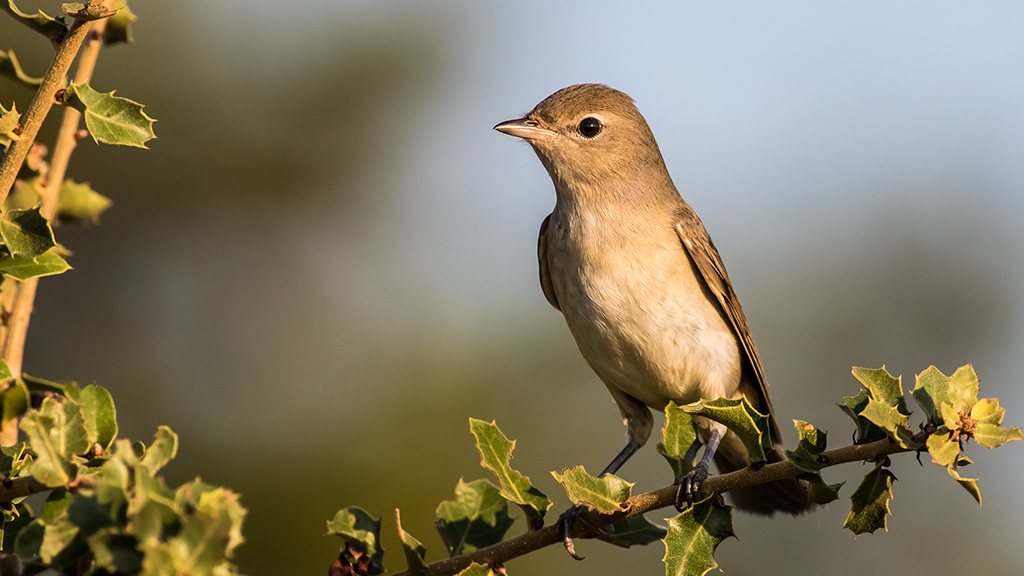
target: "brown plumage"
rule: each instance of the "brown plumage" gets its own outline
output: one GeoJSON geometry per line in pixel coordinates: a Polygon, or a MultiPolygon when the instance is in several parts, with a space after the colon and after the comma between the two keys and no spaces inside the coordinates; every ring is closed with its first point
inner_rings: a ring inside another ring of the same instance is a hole
{"type": "MultiPolygon", "coordinates": [[[[662,410],[671,399],[682,405],[701,399],[746,397],[756,409],[769,414],[772,440],[777,445],[781,440],[762,367],[744,315],[719,254],[700,219],[677,192],[651,130],[629,96],[602,84],[583,84],[565,88],[548,97],[522,118],[497,125],[495,129],[529,141],[551,177],[556,191],[556,207],[541,225],[538,247],[541,287],[549,303],[562,312],[583,356],[605,384],[617,404],[627,426],[627,445],[604,471],[612,474],[649,439],[653,424],[650,408],[662,410]]],[[[698,417],[694,422],[708,446],[700,463],[682,482],[681,497],[690,500],[697,495],[712,456],[723,473],[747,466],[748,454],[739,439],[721,425],[698,417]]],[[[739,509],[768,516],[777,511],[797,514],[809,509],[805,489],[794,479],[734,491],[730,495],[739,509]]],[[[770,462],[784,458],[778,446],[769,456],[770,462]]]]}

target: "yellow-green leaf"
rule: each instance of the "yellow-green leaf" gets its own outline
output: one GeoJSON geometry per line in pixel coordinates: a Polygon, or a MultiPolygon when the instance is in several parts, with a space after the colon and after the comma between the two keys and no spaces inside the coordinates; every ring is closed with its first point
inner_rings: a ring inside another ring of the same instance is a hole
{"type": "Polygon", "coordinates": [[[94,90],[87,84],[72,84],[64,91],[63,102],[77,109],[84,115],[87,129],[96,142],[145,148],[145,142],[155,137],[152,128],[154,120],[143,112],[143,106],[130,100],[113,96],[113,91],[109,93],[101,93],[94,90]]]}
{"type": "Polygon", "coordinates": [[[685,511],[673,518],[667,519],[668,525],[667,533],[663,540],[666,548],[664,559],[667,576],[702,576],[718,566],[713,555],[721,541],[730,536],[734,536],[731,521],[731,506],[718,507],[714,503],[714,495],[695,504],[685,511]]]}
{"type": "Polygon", "coordinates": [[[516,441],[510,441],[498,428],[494,422],[488,423],[470,417],[470,429],[476,439],[476,444],[481,456],[481,465],[492,472],[498,479],[501,495],[522,508],[526,514],[528,521],[532,526],[553,504],[546,495],[531,484],[528,478],[512,468],[509,464],[516,441]]]}
{"type": "Polygon", "coordinates": [[[570,500],[574,502],[587,502],[603,513],[613,512],[621,509],[621,504],[629,498],[633,484],[626,481],[610,473],[599,478],[589,475],[581,465],[561,473],[551,472],[552,476],[564,487],[570,500]]]}
{"type": "Polygon", "coordinates": [[[699,415],[722,424],[737,435],[747,449],[751,462],[762,462],[766,460],[766,453],[773,449],[769,431],[769,417],[760,413],[752,407],[746,398],[735,400],[721,398],[709,401],[702,400],[679,407],[692,415],[699,415]]]}
{"type": "Polygon", "coordinates": [[[887,516],[890,512],[889,503],[892,498],[892,485],[896,478],[891,472],[880,465],[876,465],[874,469],[865,476],[862,482],[851,496],[852,508],[843,526],[856,534],[871,533],[880,528],[887,531],[887,516]]]}

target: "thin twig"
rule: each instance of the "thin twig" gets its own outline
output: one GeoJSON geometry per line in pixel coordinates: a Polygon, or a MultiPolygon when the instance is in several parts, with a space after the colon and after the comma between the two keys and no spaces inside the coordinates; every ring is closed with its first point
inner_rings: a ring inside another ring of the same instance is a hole
{"type": "Polygon", "coordinates": [[[0,207],[4,203],[13,185],[19,170],[33,143],[40,128],[55,100],[55,94],[61,87],[71,65],[91,27],[91,23],[76,20],[66,36],[60,43],[40,86],[22,118],[22,129],[18,139],[12,141],[0,165],[0,207]]]}
{"type": "MultiPolygon", "coordinates": [[[[52,222],[58,211],[60,189],[77,142],[76,136],[82,114],[73,107],[65,106],[63,118],[41,195],[41,214],[52,222]]],[[[6,328],[6,337],[1,340],[3,346],[0,352],[14,376],[20,375],[28,327],[33,307],[39,278],[35,277],[16,283],[10,308],[10,314],[6,328]]],[[[80,57],[74,80],[76,84],[87,83],[91,79],[103,40],[103,35],[108,19],[104,18],[94,22],[88,34],[88,41],[80,57]]],[[[105,0],[101,3],[109,9],[113,4],[113,0],[105,0]]],[[[0,329],[0,335],[4,335],[4,329],[0,329]]]]}
{"type": "MultiPolygon", "coordinates": [[[[456,574],[474,562],[486,565],[503,564],[512,559],[560,542],[561,538],[557,526],[551,525],[536,531],[528,532],[521,535],[461,556],[440,560],[427,565],[425,570],[417,572],[415,576],[448,576],[456,574]]],[[[581,537],[586,533],[636,515],[673,505],[677,489],[674,485],[632,497],[623,503],[621,511],[605,514],[592,510],[577,520],[573,525],[572,537],[581,537]]],[[[806,472],[787,461],[767,465],[758,470],[747,468],[726,474],[708,478],[702,485],[702,492],[706,494],[726,492],[767,482],[800,476],[806,472]]],[[[884,439],[869,444],[849,446],[821,453],[822,468],[855,461],[874,461],[879,458],[894,453],[911,451],[888,439],[884,439]]],[[[410,576],[408,572],[403,571],[385,576],[410,576]]]]}

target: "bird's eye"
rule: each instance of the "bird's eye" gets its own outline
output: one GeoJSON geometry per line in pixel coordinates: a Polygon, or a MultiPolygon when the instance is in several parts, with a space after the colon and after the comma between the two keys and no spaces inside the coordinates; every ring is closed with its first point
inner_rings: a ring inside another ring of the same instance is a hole
{"type": "Polygon", "coordinates": [[[587,117],[581,121],[578,128],[580,133],[587,138],[594,138],[600,133],[602,126],[600,121],[593,117],[587,117]]]}

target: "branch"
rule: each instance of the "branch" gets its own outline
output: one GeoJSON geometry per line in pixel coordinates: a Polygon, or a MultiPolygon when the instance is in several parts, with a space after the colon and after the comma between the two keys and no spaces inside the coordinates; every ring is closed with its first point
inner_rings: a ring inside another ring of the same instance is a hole
{"type": "Polygon", "coordinates": [[[17,498],[55,489],[40,482],[31,476],[12,479],[3,479],[0,483],[0,503],[6,504],[17,498]]]}
{"type": "Polygon", "coordinates": [[[22,130],[18,139],[12,141],[0,164],[0,207],[4,203],[15,181],[17,174],[45,119],[55,101],[55,94],[60,87],[91,26],[90,22],[76,20],[65,38],[60,43],[40,86],[22,119],[22,130]]]}
{"type": "MultiPolygon", "coordinates": [[[[9,304],[10,315],[6,326],[0,327],[0,356],[6,361],[13,375],[20,376],[27,332],[39,278],[35,277],[21,282],[16,282],[13,292],[12,300],[9,304]]],[[[58,212],[59,194],[72,153],[76,146],[81,113],[71,106],[65,106],[61,128],[58,133],[54,150],[41,193],[41,213],[51,223],[58,212]]],[[[103,35],[108,19],[104,18],[93,23],[91,31],[87,30],[88,42],[80,57],[74,80],[77,84],[88,83],[92,76],[99,51],[103,43],[103,35]]],[[[104,0],[99,5],[109,8],[114,0],[104,0]]],[[[11,439],[0,437],[0,444],[9,444],[11,439]]],[[[21,138],[27,139],[23,130],[21,138]]]]}
{"type": "MultiPolygon", "coordinates": [[[[539,530],[525,533],[517,537],[463,555],[441,560],[428,564],[425,570],[416,572],[415,576],[448,576],[456,574],[474,562],[486,565],[503,564],[512,559],[560,542],[561,538],[557,525],[550,525],[539,530]]],[[[571,536],[578,538],[601,527],[607,526],[632,516],[673,505],[677,488],[673,485],[635,496],[623,503],[621,511],[605,514],[592,510],[574,522],[571,536]]],[[[758,470],[747,468],[726,474],[708,478],[702,485],[703,494],[720,493],[777,480],[798,477],[806,473],[787,460],[767,465],[758,470]]],[[[873,461],[890,454],[911,451],[888,439],[883,439],[869,444],[849,446],[824,452],[818,457],[824,468],[853,461],[873,461]]],[[[388,576],[413,576],[406,570],[388,576]]]]}

